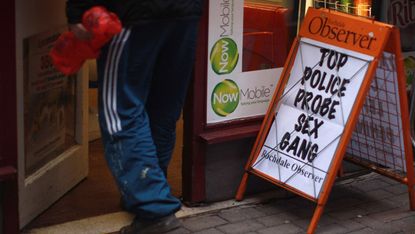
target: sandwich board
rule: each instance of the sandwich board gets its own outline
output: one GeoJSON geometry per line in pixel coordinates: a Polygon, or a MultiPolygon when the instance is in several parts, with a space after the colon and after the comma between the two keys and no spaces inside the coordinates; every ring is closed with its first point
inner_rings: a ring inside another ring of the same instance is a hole
{"type": "Polygon", "coordinates": [[[414,176],[413,157],[411,145],[409,118],[404,73],[401,52],[399,31],[391,25],[326,9],[309,8],[299,33],[292,47],[249,159],[245,167],[245,171],[236,195],[236,200],[242,200],[246,189],[248,176],[254,175],[310,200],[318,204],[306,233],[314,233],[341,165],[344,158],[408,185],[410,209],[415,210],[414,176]]]}

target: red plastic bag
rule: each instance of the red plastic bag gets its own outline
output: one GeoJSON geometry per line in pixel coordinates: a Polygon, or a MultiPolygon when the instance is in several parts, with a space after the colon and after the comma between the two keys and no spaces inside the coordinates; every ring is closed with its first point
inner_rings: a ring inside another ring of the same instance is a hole
{"type": "Polygon", "coordinates": [[[50,55],[55,66],[58,70],[66,75],[76,73],[87,59],[93,59],[98,57],[101,47],[105,45],[113,36],[121,32],[122,28],[121,22],[115,14],[108,11],[103,7],[98,6],[92,8],[83,14],[83,22],[82,22],[85,28],[92,34],[92,38],[89,40],[81,40],[75,37],[75,35],[71,32],[66,32],[62,33],[55,43],[55,44],[49,54],[50,55]]]}
{"type": "Polygon", "coordinates": [[[118,18],[114,13],[108,12],[105,8],[101,7],[93,7],[83,15],[83,24],[86,29],[94,35],[94,36],[91,42],[91,47],[95,49],[99,49],[111,39],[115,35],[121,32],[122,28],[121,24],[118,18]]]}

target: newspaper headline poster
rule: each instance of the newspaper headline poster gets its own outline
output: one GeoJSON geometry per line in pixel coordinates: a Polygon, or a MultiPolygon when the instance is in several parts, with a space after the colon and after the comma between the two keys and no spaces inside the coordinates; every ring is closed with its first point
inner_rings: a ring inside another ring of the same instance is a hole
{"type": "Polygon", "coordinates": [[[63,30],[63,29],[38,34],[24,40],[24,120],[25,150],[25,174],[28,176],[65,151],[65,143],[71,141],[74,135],[75,107],[75,81],[74,77],[68,77],[57,71],[54,67],[48,54],[55,41],[63,30]]]}
{"type": "Polygon", "coordinates": [[[373,57],[309,39],[303,38],[300,42],[293,66],[273,122],[259,155],[252,166],[255,170],[263,173],[272,178],[296,189],[314,198],[318,198],[334,156],[359,90],[368,68],[369,63],[373,57]]]}
{"type": "MultiPolygon", "coordinates": [[[[378,100],[394,100],[390,102],[391,106],[401,105],[395,120],[390,117],[380,120],[392,124],[402,121],[399,131],[403,132],[403,141],[407,173],[400,174],[390,173],[375,163],[361,160],[352,160],[358,164],[366,166],[379,173],[395,178],[408,186],[411,208],[415,207],[414,194],[411,189],[414,185],[414,176],[412,150],[410,142],[409,121],[407,115],[406,90],[403,82],[403,62],[395,57],[400,56],[399,31],[390,25],[329,10],[309,8],[300,30],[298,40],[289,56],[290,60],[285,67],[282,78],[253,149],[236,195],[236,200],[241,200],[246,190],[248,177],[250,173],[258,176],[317,203],[307,233],[314,233],[329,197],[348,146],[359,120],[359,114],[369,112],[376,113],[368,118],[383,117],[381,111],[390,110],[389,102],[385,109],[376,109],[379,102],[367,101],[371,98],[370,92],[379,92],[378,100]],[[370,104],[368,109],[363,108],[365,101],[370,104]],[[393,91],[398,92],[386,98],[393,91]],[[388,82],[394,85],[383,85],[388,82]],[[376,87],[371,91],[371,85],[376,87]],[[407,174],[403,179],[402,174],[407,174]],[[377,79],[383,79],[382,83],[377,79]]],[[[399,136],[394,138],[384,132],[378,132],[376,137],[380,136],[385,146],[389,140],[399,142],[399,136]]]]}

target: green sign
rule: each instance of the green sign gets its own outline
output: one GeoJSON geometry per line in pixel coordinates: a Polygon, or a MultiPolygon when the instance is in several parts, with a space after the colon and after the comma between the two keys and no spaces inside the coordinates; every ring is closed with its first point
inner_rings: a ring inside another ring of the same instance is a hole
{"type": "Polygon", "coordinates": [[[216,85],[212,93],[211,98],[211,103],[213,111],[218,115],[223,117],[228,115],[235,111],[239,103],[239,88],[235,82],[231,80],[227,79],[216,85]]]}
{"type": "Polygon", "coordinates": [[[229,38],[220,38],[214,45],[211,51],[210,58],[211,63],[213,71],[217,74],[220,75],[224,74],[228,74],[232,72],[236,66],[238,62],[239,56],[237,45],[233,39],[229,38]]]}

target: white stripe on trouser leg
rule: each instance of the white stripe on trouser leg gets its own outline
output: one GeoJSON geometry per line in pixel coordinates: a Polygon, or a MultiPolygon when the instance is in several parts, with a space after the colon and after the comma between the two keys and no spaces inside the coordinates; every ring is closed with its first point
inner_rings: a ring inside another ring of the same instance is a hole
{"type": "Polygon", "coordinates": [[[116,109],[111,108],[117,103],[113,104],[114,98],[116,95],[116,82],[114,85],[114,80],[118,75],[118,70],[114,71],[114,66],[118,67],[119,59],[118,55],[122,53],[122,50],[127,39],[129,35],[130,30],[123,29],[121,33],[115,37],[113,39],[110,45],[106,63],[104,75],[103,88],[103,103],[105,118],[108,130],[110,135],[111,135],[120,130],[121,130],[121,127],[117,129],[116,126],[116,122],[119,118],[116,109]],[[114,77],[114,72],[116,74],[114,77]]]}
{"type": "Polygon", "coordinates": [[[116,131],[117,130],[113,128],[113,123],[115,122],[114,113],[113,113],[111,108],[113,95],[113,71],[115,60],[116,62],[115,57],[120,47],[120,44],[125,34],[125,29],[123,29],[114,45],[112,52],[109,58],[110,60],[109,65],[106,72],[107,77],[107,81],[106,85],[105,90],[107,90],[107,95],[105,96],[106,100],[105,108],[107,113],[108,113],[110,121],[107,121],[107,128],[112,130],[110,132],[111,135],[115,133],[116,131]]]}
{"type": "Polygon", "coordinates": [[[111,134],[112,136],[113,131],[111,128],[111,118],[107,107],[108,97],[108,75],[110,64],[112,60],[113,51],[115,46],[120,39],[120,35],[123,34],[123,30],[121,33],[115,36],[112,40],[108,50],[106,63],[104,71],[103,85],[103,89],[102,96],[104,112],[106,123],[109,134],[111,134]]]}
{"type": "MultiPolygon", "coordinates": [[[[113,128],[117,131],[121,131],[121,123],[117,110],[117,89],[118,73],[118,69],[120,60],[125,44],[129,37],[131,30],[127,28],[127,32],[122,40],[120,48],[117,52],[115,59],[116,59],[114,72],[113,73],[113,93],[112,106],[112,110],[114,114],[115,120],[116,121],[111,124],[113,124],[113,128]]],[[[111,108],[111,106],[108,107],[111,108]]]]}

